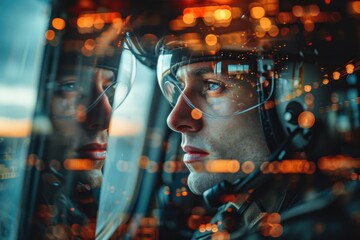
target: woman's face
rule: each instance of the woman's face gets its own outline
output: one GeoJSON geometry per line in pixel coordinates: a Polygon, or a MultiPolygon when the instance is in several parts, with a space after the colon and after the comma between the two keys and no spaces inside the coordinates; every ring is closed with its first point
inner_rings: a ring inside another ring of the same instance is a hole
{"type": "Polygon", "coordinates": [[[46,160],[51,177],[47,177],[47,181],[57,181],[63,188],[64,197],[68,199],[78,210],[86,215],[88,219],[95,219],[97,211],[99,192],[102,180],[102,170],[106,156],[108,132],[109,125],[112,109],[112,99],[115,89],[115,75],[113,71],[101,68],[85,67],[80,69],[73,67],[68,68],[64,67],[56,80],[55,87],[51,102],[50,116],[53,127],[53,131],[46,146],[47,150],[46,160]]]}

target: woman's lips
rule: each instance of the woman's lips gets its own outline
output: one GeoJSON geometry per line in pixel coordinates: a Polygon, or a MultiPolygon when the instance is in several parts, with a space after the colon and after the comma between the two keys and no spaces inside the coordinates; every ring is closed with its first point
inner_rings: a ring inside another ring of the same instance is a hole
{"type": "Polygon", "coordinates": [[[88,145],[87,145],[78,149],[77,152],[80,158],[87,158],[93,160],[105,160],[106,156],[106,150],[107,146],[106,145],[96,144],[90,144],[88,145]]]}
{"type": "Polygon", "coordinates": [[[189,163],[202,161],[206,159],[209,154],[209,153],[201,149],[187,145],[183,147],[183,150],[185,153],[183,160],[185,163],[189,163]]]}
{"type": "Polygon", "coordinates": [[[80,158],[86,158],[94,160],[105,160],[106,156],[106,150],[87,150],[85,151],[79,151],[78,153],[80,158]]]}

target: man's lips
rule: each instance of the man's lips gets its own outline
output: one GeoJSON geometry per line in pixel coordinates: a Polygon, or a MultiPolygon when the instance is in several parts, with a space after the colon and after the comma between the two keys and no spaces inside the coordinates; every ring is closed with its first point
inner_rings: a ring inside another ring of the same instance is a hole
{"type": "Polygon", "coordinates": [[[203,150],[192,146],[186,145],[183,147],[182,148],[185,153],[184,157],[183,159],[185,163],[189,163],[201,161],[206,159],[205,158],[209,155],[209,153],[203,150]]]}
{"type": "Polygon", "coordinates": [[[76,151],[78,155],[78,157],[83,158],[87,158],[93,160],[105,160],[106,156],[106,152],[107,146],[106,144],[102,144],[92,143],[94,144],[90,144],[83,146],[76,151]]]}

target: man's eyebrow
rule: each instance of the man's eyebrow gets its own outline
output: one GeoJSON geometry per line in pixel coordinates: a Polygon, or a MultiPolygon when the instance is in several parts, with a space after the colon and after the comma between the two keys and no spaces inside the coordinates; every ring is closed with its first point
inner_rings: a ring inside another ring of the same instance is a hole
{"type": "Polygon", "coordinates": [[[209,72],[212,73],[214,72],[213,68],[210,66],[205,66],[203,67],[202,67],[191,70],[190,71],[189,73],[192,75],[198,76],[202,76],[201,75],[209,73],[209,72]]]}
{"type": "Polygon", "coordinates": [[[185,74],[187,74],[194,77],[201,77],[205,74],[213,73],[214,71],[212,67],[213,66],[202,66],[193,68],[190,66],[186,66],[184,70],[180,71],[183,74],[177,74],[178,78],[178,80],[182,83],[184,83],[184,79],[180,78],[185,74]]]}

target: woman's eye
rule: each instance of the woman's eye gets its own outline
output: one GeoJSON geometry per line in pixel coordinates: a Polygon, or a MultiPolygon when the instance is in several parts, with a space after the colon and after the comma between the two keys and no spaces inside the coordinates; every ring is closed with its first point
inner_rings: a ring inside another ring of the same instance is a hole
{"type": "Polygon", "coordinates": [[[76,89],[75,82],[64,82],[66,83],[61,83],[58,85],[58,89],[60,92],[67,93],[74,92],[76,89]]]}

